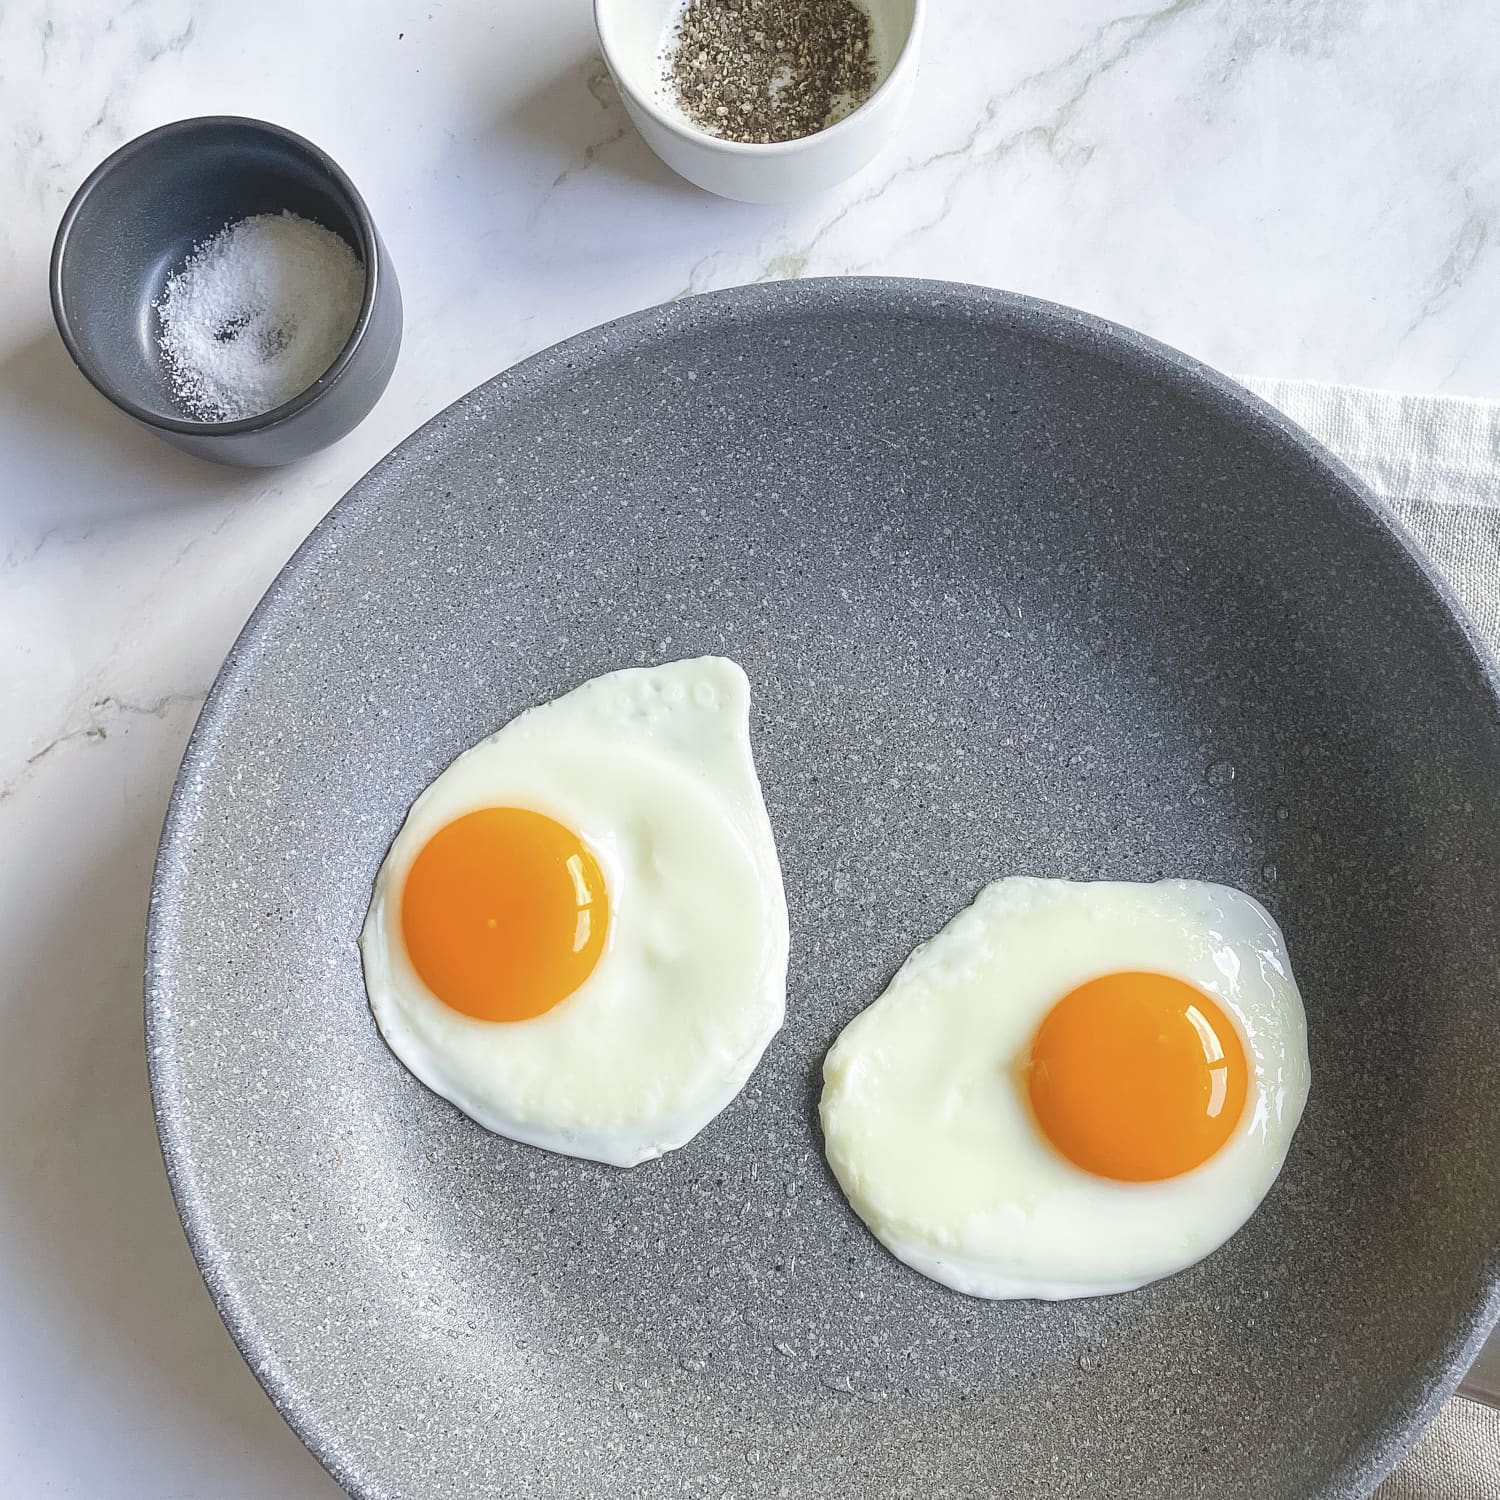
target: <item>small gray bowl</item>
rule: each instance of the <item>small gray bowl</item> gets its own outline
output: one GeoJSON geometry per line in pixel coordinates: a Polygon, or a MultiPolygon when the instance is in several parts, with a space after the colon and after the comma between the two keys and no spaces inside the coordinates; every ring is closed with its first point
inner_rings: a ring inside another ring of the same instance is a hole
{"type": "Polygon", "coordinates": [[[402,302],[394,270],[363,199],[337,164],[311,142],[279,126],[248,118],[214,115],[175,122],[137,137],[102,162],[79,188],[62,219],[51,256],[50,289],[55,319],[67,351],[89,381],[118,407],[180,450],[214,461],[247,466],[272,466],[297,460],[344,437],[369,413],[389,382],[402,340],[402,302]],[[291,399],[259,415],[231,421],[194,421],[173,401],[168,370],[158,346],[158,317],[153,305],[172,270],[201,242],[240,218],[285,210],[317,222],[346,240],[363,264],[366,280],[360,313],[345,345],[323,376],[291,399]]]}

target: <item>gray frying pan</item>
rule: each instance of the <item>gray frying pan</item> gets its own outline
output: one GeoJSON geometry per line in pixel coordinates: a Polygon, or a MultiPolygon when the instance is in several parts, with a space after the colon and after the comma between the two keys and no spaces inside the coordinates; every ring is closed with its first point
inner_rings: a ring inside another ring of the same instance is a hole
{"type": "Polygon", "coordinates": [[[354,488],[280,575],[230,656],[191,740],[165,829],[152,906],[147,989],[150,1054],[164,1150],[186,1228],[222,1316],[279,1408],[334,1476],[361,1500],[714,1496],[1319,1500],[1364,1496],[1458,1377],[1500,1306],[1500,723],[1495,681],[1442,589],[1341,468],[1268,409],[1176,353],[1086,316],[1012,296],[920,281],[832,280],[740,289],[652,310],[578,337],[493,380],[432,421],[354,488]],[[1126,1296],[1053,1304],[974,1302],[911,1273],[862,1229],[824,1168],[814,1106],[823,1051],[910,951],[999,874],[1224,880],[1261,897],[1284,926],[1308,1008],[1315,1087],[1281,1180],[1245,1229],[1193,1270],[1126,1296]],[[741,1098],[684,1150],[625,1173],[491,1138],[408,1075],[381,1043],[364,1001],[355,943],[375,870],[410,801],[453,756],[524,708],[612,668],[706,652],[732,654],[753,682],[752,734],[792,908],[788,1021],[741,1098]]]}

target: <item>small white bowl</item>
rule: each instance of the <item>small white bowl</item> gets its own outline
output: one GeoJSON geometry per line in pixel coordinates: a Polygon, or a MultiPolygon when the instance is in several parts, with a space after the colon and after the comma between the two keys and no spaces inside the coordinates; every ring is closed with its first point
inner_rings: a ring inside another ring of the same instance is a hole
{"type": "Polygon", "coordinates": [[[631,119],[656,154],[683,177],[717,195],[748,202],[777,203],[827,189],[864,167],[893,135],[907,108],[915,81],[926,0],[860,0],[870,16],[874,55],[887,72],[866,102],[833,125],[803,138],[766,145],[723,140],[695,127],[675,105],[666,77],[664,54],[684,0],[595,0],[594,14],[601,50],[631,119]]]}

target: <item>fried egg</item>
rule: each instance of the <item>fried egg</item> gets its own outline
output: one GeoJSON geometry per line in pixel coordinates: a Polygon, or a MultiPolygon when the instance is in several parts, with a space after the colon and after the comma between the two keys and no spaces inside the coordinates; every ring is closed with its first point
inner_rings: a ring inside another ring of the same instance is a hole
{"type": "Polygon", "coordinates": [[[1254,1212],[1278,1176],[1310,1087],[1304,1013],[1281,931],[1253,898],[1222,885],[1176,880],[1150,884],[1001,879],[908,958],[883,994],[844,1029],[825,1059],[821,1115],[829,1164],[852,1206],[878,1239],[912,1268],[962,1292],[985,1298],[1067,1298],[1125,1291],[1179,1271],[1221,1246],[1254,1212]]]}
{"type": "Polygon", "coordinates": [[[735,662],[711,657],[612,673],[521,715],[453,762],[414,802],[378,873],[360,944],[369,1005],[388,1046],[416,1077],[492,1132],[567,1154],[628,1167],[683,1145],[742,1089],[783,1018],[789,928],[779,864],[749,745],[749,683],[735,662]]]}

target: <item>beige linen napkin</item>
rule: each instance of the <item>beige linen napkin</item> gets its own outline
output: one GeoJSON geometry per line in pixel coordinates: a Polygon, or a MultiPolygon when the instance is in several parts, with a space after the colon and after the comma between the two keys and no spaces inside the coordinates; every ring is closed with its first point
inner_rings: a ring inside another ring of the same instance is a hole
{"type": "MultiPolygon", "coordinates": [[[[1394,393],[1305,382],[1241,377],[1242,383],[1296,420],[1355,471],[1437,565],[1496,658],[1500,660],[1500,402],[1394,393]]],[[[1460,1398],[1449,1402],[1377,1495],[1376,1500],[1500,1500],[1500,1412],[1460,1398]]]]}
{"type": "Polygon", "coordinates": [[[1376,1492],[1375,1500],[1496,1500],[1500,1495],[1500,1411],[1458,1397],[1448,1402],[1388,1480],[1376,1492]]]}

